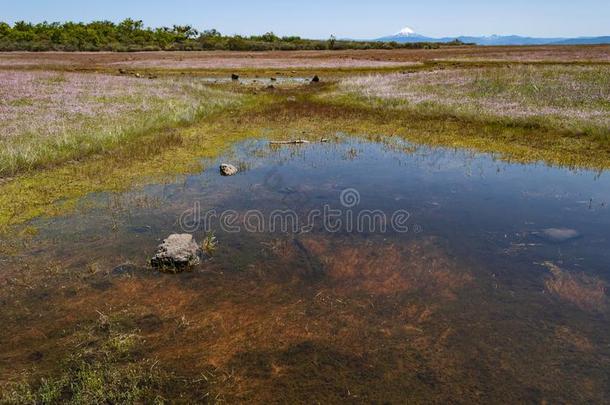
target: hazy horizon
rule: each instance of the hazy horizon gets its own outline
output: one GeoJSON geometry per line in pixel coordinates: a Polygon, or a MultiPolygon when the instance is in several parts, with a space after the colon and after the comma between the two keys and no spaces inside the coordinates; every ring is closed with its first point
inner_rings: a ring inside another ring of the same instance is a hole
{"type": "Polygon", "coordinates": [[[326,38],[332,35],[342,38],[366,39],[392,35],[407,26],[422,35],[433,37],[506,35],[516,35],[536,37],[585,37],[610,35],[607,22],[610,18],[610,6],[606,1],[588,0],[577,3],[563,0],[555,1],[527,1],[521,0],[491,4],[480,0],[472,0],[458,3],[445,0],[425,3],[410,1],[381,0],[372,5],[367,2],[339,0],[330,5],[318,0],[312,0],[304,4],[298,4],[276,1],[266,1],[263,6],[240,0],[231,1],[230,6],[216,2],[186,0],[170,3],[157,0],[148,1],[138,0],[128,3],[115,0],[80,2],[72,0],[58,0],[50,4],[41,0],[26,0],[4,6],[0,20],[10,23],[22,20],[38,23],[44,21],[78,21],[109,20],[117,22],[126,18],[142,19],[146,26],[156,27],[177,24],[188,24],[200,30],[215,28],[224,34],[252,35],[272,31],[279,35],[297,35],[309,38],[326,38]]]}

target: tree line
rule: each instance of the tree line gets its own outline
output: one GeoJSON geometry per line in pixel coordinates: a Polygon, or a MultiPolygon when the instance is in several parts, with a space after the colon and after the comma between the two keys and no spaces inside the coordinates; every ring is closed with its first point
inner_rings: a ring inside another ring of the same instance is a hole
{"type": "Polygon", "coordinates": [[[391,49],[402,48],[429,49],[440,47],[435,43],[409,43],[339,40],[332,36],[327,40],[318,40],[306,39],[296,36],[285,36],[279,37],[272,32],[262,35],[244,36],[236,35],[232,36],[224,35],[214,29],[200,32],[189,25],[178,25],[156,28],[145,27],[141,20],[126,19],[119,23],[108,21],[96,21],[88,23],[65,22],[39,23],[35,24],[23,21],[17,22],[12,25],[0,21],[0,51],[140,51],[177,50],[184,51],[217,50],[250,51],[289,50],[391,49]]]}

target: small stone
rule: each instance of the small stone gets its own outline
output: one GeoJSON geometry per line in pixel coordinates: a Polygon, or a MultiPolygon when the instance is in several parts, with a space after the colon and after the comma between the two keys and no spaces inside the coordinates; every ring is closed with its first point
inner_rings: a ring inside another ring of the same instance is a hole
{"type": "Polygon", "coordinates": [[[540,236],[543,238],[551,242],[557,243],[561,243],[578,238],[582,235],[576,230],[567,228],[550,228],[542,230],[540,236]]]}
{"type": "Polygon", "coordinates": [[[184,270],[199,263],[199,256],[201,252],[198,245],[190,234],[172,234],[159,245],[155,254],[151,260],[151,265],[156,268],[162,271],[167,271],[176,273],[184,270]]]}
{"type": "Polygon", "coordinates": [[[221,175],[226,176],[232,176],[238,173],[238,169],[234,166],[230,164],[221,164],[220,167],[220,171],[221,175]]]}
{"type": "Polygon", "coordinates": [[[141,75],[139,73],[135,73],[134,76],[137,78],[141,78],[141,75]]]}
{"type": "Polygon", "coordinates": [[[320,141],[321,143],[325,143],[329,142],[329,139],[325,138],[321,138],[320,141]]]}
{"type": "Polygon", "coordinates": [[[239,75],[235,74],[232,74],[231,77],[232,80],[235,81],[239,80],[240,76],[239,78],[239,75]]]}
{"type": "Polygon", "coordinates": [[[312,79],[311,81],[312,83],[316,83],[320,82],[320,80],[319,76],[315,75],[312,79]]]}
{"type": "Polygon", "coordinates": [[[274,77],[272,77],[271,76],[270,81],[274,82],[278,80],[274,77]]]}
{"type": "Polygon", "coordinates": [[[127,73],[124,69],[119,69],[118,72],[119,70],[119,74],[123,75],[127,73]]]}

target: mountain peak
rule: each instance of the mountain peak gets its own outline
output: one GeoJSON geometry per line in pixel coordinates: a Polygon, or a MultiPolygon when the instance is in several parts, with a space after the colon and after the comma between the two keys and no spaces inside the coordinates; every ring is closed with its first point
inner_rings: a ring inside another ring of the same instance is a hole
{"type": "Polygon", "coordinates": [[[412,36],[416,34],[414,30],[413,29],[409,27],[406,27],[397,32],[396,35],[401,36],[412,36]]]}

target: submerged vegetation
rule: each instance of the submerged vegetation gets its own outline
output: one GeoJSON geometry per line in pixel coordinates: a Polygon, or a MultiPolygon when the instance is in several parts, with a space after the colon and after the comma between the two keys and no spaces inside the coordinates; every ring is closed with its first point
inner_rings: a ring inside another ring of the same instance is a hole
{"type": "Polygon", "coordinates": [[[143,337],[137,334],[138,330],[128,330],[122,323],[120,315],[109,316],[100,312],[98,321],[82,326],[82,331],[74,334],[72,343],[78,349],[59,363],[56,375],[48,378],[40,378],[32,382],[30,377],[24,375],[0,385],[0,403],[17,404],[51,404],[66,403],[75,404],[126,403],[164,403],[168,400],[163,396],[170,392],[189,392],[189,398],[201,400],[208,396],[206,380],[210,380],[204,372],[198,379],[175,375],[161,369],[155,361],[143,357],[145,350],[143,337]]]}

